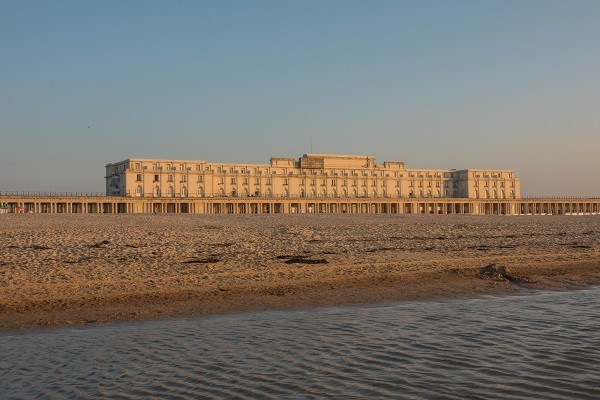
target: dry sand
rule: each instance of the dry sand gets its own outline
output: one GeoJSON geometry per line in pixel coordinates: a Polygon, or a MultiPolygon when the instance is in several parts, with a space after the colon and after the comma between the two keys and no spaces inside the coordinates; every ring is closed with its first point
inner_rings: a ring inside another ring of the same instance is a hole
{"type": "Polygon", "coordinates": [[[139,320],[258,310],[299,308],[416,299],[431,299],[514,293],[530,289],[569,289],[600,284],[600,216],[523,216],[327,215],[316,214],[227,216],[215,215],[0,215],[0,330],[41,326],[139,320]]]}

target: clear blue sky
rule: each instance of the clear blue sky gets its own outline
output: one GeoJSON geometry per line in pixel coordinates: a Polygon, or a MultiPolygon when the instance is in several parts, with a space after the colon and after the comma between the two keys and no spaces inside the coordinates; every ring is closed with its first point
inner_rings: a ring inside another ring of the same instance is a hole
{"type": "Polygon", "coordinates": [[[104,191],[104,164],[132,157],[184,159],[231,162],[266,163],[271,156],[296,158],[309,151],[311,135],[314,152],[375,155],[377,161],[402,161],[413,168],[497,168],[517,170],[524,195],[600,195],[600,1],[238,1],[5,1],[0,1],[0,190],[104,191]]]}

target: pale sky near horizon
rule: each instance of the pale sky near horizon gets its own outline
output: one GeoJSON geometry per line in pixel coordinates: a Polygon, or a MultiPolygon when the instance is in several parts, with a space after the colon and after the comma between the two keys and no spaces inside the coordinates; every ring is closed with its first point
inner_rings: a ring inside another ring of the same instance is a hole
{"type": "Polygon", "coordinates": [[[487,168],[514,169],[521,181],[523,195],[565,195],[600,196],[600,1],[110,1],[4,1],[0,2],[0,191],[104,191],[104,164],[132,157],[203,160],[217,162],[267,163],[270,157],[298,157],[310,151],[311,136],[314,152],[371,155],[378,161],[405,161],[407,168],[487,168]]]}

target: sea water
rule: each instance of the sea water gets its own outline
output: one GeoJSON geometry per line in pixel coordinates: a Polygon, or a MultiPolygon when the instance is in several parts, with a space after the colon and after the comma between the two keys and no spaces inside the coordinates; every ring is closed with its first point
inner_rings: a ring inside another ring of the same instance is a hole
{"type": "Polygon", "coordinates": [[[64,328],[24,333],[5,333],[0,335],[0,398],[54,398],[93,399],[100,398],[248,398],[428,398],[464,398],[600,399],[600,288],[566,292],[541,292],[526,296],[497,297],[444,301],[412,302],[298,311],[268,312],[80,328],[64,328]]]}

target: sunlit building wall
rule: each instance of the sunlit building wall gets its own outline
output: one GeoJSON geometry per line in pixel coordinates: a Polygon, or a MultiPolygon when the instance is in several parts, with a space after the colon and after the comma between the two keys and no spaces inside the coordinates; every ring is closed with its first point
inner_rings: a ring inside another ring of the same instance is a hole
{"type": "Polygon", "coordinates": [[[520,181],[511,170],[466,169],[462,170],[407,169],[403,162],[385,162],[376,165],[374,157],[325,154],[305,154],[300,159],[286,158],[272,158],[268,164],[216,163],[196,160],[130,159],[106,165],[106,196],[199,198],[206,197],[249,197],[380,198],[520,198],[520,181]]]}

